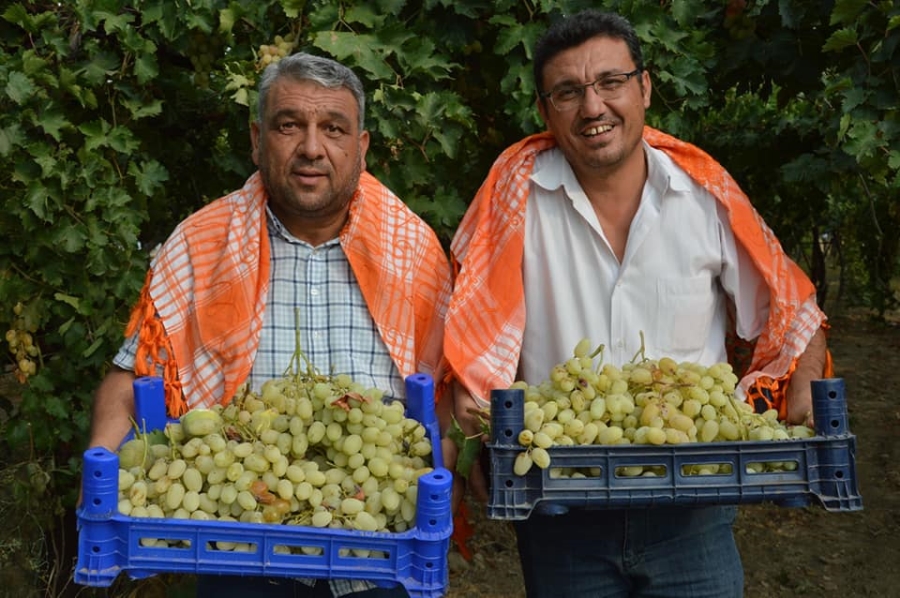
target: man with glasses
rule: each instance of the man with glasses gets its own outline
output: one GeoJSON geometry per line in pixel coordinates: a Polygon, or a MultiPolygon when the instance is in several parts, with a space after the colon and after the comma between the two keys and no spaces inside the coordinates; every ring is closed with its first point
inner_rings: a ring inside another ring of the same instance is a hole
{"type": "MultiPolygon", "coordinates": [[[[752,361],[740,383],[746,397],[766,397],[789,423],[811,423],[811,380],[824,376],[827,358],[822,313],[816,305],[814,285],[788,257],[728,173],[703,151],[644,125],[652,87],[634,28],[620,16],[586,10],[554,24],[536,44],[534,69],[538,109],[548,130],[509,147],[497,160],[463,220],[451,247],[458,274],[445,325],[445,352],[455,379],[454,412],[467,435],[478,433],[470,408],[488,405],[491,388],[508,388],[515,379],[535,385],[548,378],[551,366],[566,360],[582,337],[604,345],[604,362],[620,366],[632,360],[644,340],[646,356],[711,365],[728,359],[726,340],[731,334],[754,345],[752,361]]],[[[528,597],[741,597],[744,575],[732,532],[735,507],[665,507],[610,510],[573,510],[558,516],[535,514],[515,526],[528,597]]],[[[472,492],[484,494],[477,473],[469,477],[472,492]]],[[[455,463],[450,446],[444,460],[455,463]]]]}

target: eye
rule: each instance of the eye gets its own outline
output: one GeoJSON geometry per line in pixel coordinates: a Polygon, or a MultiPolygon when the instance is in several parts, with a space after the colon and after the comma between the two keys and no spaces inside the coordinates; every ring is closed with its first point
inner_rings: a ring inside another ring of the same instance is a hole
{"type": "Polygon", "coordinates": [[[345,132],[343,128],[335,124],[328,124],[323,127],[323,129],[326,135],[330,137],[339,137],[345,134],[345,132]]]}
{"type": "Polygon", "coordinates": [[[623,85],[627,79],[627,78],[621,75],[616,75],[612,76],[608,76],[598,81],[600,87],[607,90],[613,90],[617,89],[623,85]]]}
{"type": "Polygon", "coordinates": [[[553,91],[553,96],[555,100],[562,102],[572,101],[580,96],[582,91],[580,88],[572,87],[562,87],[564,88],[559,88],[553,91]]]}
{"type": "Polygon", "coordinates": [[[296,123],[292,121],[287,121],[276,124],[276,130],[282,133],[290,133],[297,129],[296,123]]]}

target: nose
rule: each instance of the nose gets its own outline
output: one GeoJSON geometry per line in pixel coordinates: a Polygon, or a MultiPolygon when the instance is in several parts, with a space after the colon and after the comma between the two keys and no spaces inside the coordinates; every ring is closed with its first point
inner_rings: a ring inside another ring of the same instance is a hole
{"type": "Polygon", "coordinates": [[[584,116],[596,116],[605,112],[606,104],[606,100],[601,94],[596,85],[590,85],[585,89],[580,108],[581,111],[584,116]]]}
{"type": "Polygon", "coordinates": [[[315,126],[308,126],[303,131],[298,140],[296,150],[297,153],[309,159],[315,159],[321,157],[323,150],[323,146],[319,138],[319,132],[315,126]]]}

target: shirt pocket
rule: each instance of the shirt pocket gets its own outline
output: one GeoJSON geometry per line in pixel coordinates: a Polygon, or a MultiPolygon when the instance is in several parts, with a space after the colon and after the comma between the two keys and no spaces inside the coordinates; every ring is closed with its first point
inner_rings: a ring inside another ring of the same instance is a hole
{"type": "Polygon", "coordinates": [[[678,360],[695,360],[703,351],[707,345],[711,324],[715,316],[716,302],[716,286],[711,276],[698,276],[694,277],[661,278],[657,280],[657,327],[655,343],[662,350],[662,354],[678,360]]]}

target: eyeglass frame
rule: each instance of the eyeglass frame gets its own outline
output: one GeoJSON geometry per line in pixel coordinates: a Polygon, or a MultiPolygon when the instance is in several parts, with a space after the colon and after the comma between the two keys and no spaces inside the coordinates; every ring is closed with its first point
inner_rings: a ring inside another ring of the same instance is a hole
{"type": "Polygon", "coordinates": [[[539,92],[538,95],[542,100],[548,100],[558,112],[568,111],[581,105],[587,92],[587,88],[591,87],[598,96],[603,97],[598,89],[599,84],[603,81],[612,77],[617,77],[624,76],[625,78],[616,89],[616,91],[627,83],[631,79],[636,76],[641,74],[645,69],[641,68],[637,68],[631,72],[615,73],[607,74],[589,83],[576,85],[565,85],[557,86],[546,92],[539,92]],[[563,108],[558,107],[551,96],[561,89],[575,89],[579,90],[580,94],[577,99],[579,101],[573,101],[571,105],[563,108]]]}

